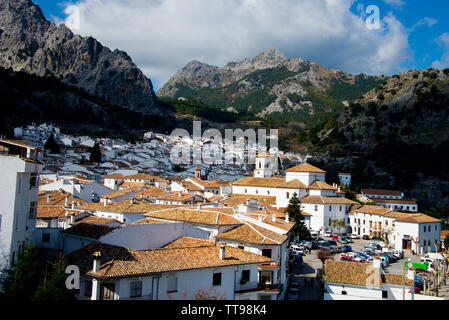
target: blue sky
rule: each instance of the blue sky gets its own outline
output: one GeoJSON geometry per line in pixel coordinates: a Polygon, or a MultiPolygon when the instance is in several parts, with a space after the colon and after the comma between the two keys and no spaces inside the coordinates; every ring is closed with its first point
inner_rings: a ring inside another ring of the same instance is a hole
{"type": "MultiPolygon", "coordinates": [[[[298,57],[317,62],[327,67],[339,69],[351,73],[392,74],[410,69],[424,69],[430,67],[449,67],[449,0],[412,1],[402,0],[272,0],[191,0],[187,1],[177,0],[86,0],[78,1],[74,0],[70,2],[79,6],[81,15],[81,29],[73,31],[84,36],[91,35],[112,49],[118,48],[127,52],[141,69],[152,79],[156,89],[161,87],[176,71],[192,60],[197,60],[210,64],[221,66],[230,61],[235,61],[255,55],[267,48],[276,47],[289,58],[298,57]],[[369,5],[377,5],[380,10],[380,17],[385,24],[383,31],[368,31],[360,27],[365,18],[361,11],[369,5]]],[[[47,19],[59,23],[68,17],[64,13],[67,1],[33,0],[42,10],[47,19]]]]}

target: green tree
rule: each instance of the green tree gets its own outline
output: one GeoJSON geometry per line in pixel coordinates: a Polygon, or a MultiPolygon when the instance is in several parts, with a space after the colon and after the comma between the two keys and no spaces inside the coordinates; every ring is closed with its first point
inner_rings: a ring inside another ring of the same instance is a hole
{"type": "Polygon", "coordinates": [[[100,147],[98,143],[95,143],[94,147],[92,149],[91,147],[90,159],[89,159],[91,163],[97,163],[97,164],[101,163],[101,156],[102,156],[100,147]]]}
{"type": "Polygon", "coordinates": [[[301,213],[300,206],[301,204],[299,199],[296,193],[295,193],[291,199],[285,213],[288,213],[290,217],[294,219],[295,223],[294,227],[292,229],[292,234],[294,237],[299,236],[300,239],[306,239],[310,238],[310,231],[306,226],[304,223],[304,218],[302,214],[301,213]]]}
{"type": "Polygon", "coordinates": [[[54,136],[52,132],[51,134],[44,145],[44,148],[45,150],[49,150],[52,154],[58,154],[60,153],[60,149],[54,138],[54,136]]]}
{"type": "Polygon", "coordinates": [[[31,300],[46,301],[71,301],[75,300],[74,291],[67,289],[66,284],[67,275],[65,272],[67,264],[63,257],[60,257],[58,261],[54,264],[49,274],[45,274],[45,276],[43,280],[36,290],[31,300]]]}
{"type": "Polygon", "coordinates": [[[0,295],[1,299],[14,300],[19,300],[23,301],[30,300],[42,279],[42,265],[38,262],[36,249],[32,247],[27,243],[25,243],[23,248],[18,252],[17,261],[13,264],[12,268],[6,271],[6,276],[2,281],[2,289],[3,291],[0,295]]]}

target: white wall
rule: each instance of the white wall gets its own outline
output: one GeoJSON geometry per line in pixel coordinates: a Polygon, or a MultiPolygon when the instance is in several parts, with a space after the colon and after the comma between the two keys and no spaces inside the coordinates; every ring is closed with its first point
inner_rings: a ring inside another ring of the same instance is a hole
{"type": "MultiPolygon", "coordinates": [[[[37,211],[38,192],[38,188],[34,187],[30,188],[30,179],[32,171],[39,175],[42,170],[42,165],[21,160],[18,156],[0,156],[0,165],[2,176],[0,183],[0,213],[1,217],[0,236],[0,270],[10,262],[13,253],[17,257],[18,248],[27,238],[31,238],[36,222],[35,217],[30,219],[29,215],[30,205],[31,202],[36,202],[36,209],[37,211]]],[[[37,181],[39,181],[39,176],[37,176],[37,181]]]]}
{"type": "Polygon", "coordinates": [[[99,239],[100,242],[112,245],[119,246],[135,250],[145,250],[157,248],[160,248],[183,236],[198,238],[203,239],[208,239],[209,235],[207,232],[182,223],[172,223],[168,224],[152,224],[130,225],[118,229],[104,236],[99,239]]]}

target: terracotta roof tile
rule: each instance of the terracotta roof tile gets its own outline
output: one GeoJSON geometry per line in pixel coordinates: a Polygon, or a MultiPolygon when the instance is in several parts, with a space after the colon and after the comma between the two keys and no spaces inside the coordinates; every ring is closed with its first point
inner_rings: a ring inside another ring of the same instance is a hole
{"type": "Polygon", "coordinates": [[[208,225],[239,225],[244,224],[238,220],[227,214],[212,211],[191,209],[181,208],[176,209],[171,209],[154,212],[149,213],[144,215],[147,217],[166,220],[175,221],[180,221],[208,225]]]}
{"type": "Polygon", "coordinates": [[[87,223],[78,223],[80,224],[76,224],[69,228],[62,231],[63,233],[80,236],[97,239],[115,230],[117,228],[113,228],[87,223]]]}
{"type": "Polygon", "coordinates": [[[326,173],[325,171],[307,163],[304,163],[289,169],[285,171],[288,172],[304,172],[321,173],[326,173]]]}
{"type": "Polygon", "coordinates": [[[310,195],[312,196],[307,196],[301,199],[301,203],[318,204],[352,204],[357,204],[357,202],[347,199],[343,197],[334,197],[316,196],[310,195]]]}
{"type": "Polygon", "coordinates": [[[256,244],[265,245],[279,245],[285,242],[288,238],[284,235],[279,234],[267,229],[258,226],[254,224],[249,223],[245,223],[245,225],[226,232],[225,233],[221,233],[216,236],[216,239],[234,240],[239,242],[256,244]]]}
{"type": "Polygon", "coordinates": [[[167,248],[139,251],[97,243],[93,243],[69,255],[68,259],[70,263],[79,266],[82,273],[86,273],[91,276],[105,279],[140,276],[150,275],[154,273],[169,272],[184,270],[190,270],[249,264],[260,264],[273,262],[273,260],[268,258],[239,249],[228,246],[225,247],[226,252],[225,259],[220,259],[219,254],[220,243],[213,246],[201,246],[173,248],[167,248]],[[95,273],[91,270],[93,263],[93,255],[96,251],[101,253],[101,264],[100,271],[95,273]]]}
{"type": "Polygon", "coordinates": [[[380,268],[376,268],[369,264],[339,261],[327,260],[325,264],[325,281],[329,283],[338,283],[343,284],[364,286],[371,287],[375,287],[379,288],[382,287],[382,279],[381,275],[380,268]]]}

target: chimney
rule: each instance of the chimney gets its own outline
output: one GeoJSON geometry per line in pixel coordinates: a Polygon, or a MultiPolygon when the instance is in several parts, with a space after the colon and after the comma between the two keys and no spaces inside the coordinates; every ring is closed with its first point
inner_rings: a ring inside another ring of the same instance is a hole
{"type": "Polygon", "coordinates": [[[104,201],[104,206],[106,207],[108,205],[109,199],[105,198],[104,201]]]}
{"type": "Polygon", "coordinates": [[[93,254],[93,272],[98,272],[100,271],[101,261],[101,252],[98,251],[93,254]]]}
{"type": "Polygon", "coordinates": [[[76,204],[73,200],[72,202],[72,210],[75,210],[76,208],[76,204]]]}
{"type": "Polygon", "coordinates": [[[226,256],[226,245],[224,244],[220,244],[219,250],[220,248],[219,255],[220,260],[224,260],[226,256]]]}
{"type": "Polygon", "coordinates": [[[51,200],[51,196],[49,195],[47,195],[47,202],[48,204],[51,200]]]}
{"type": "Polygon", "coordinates": [[[285,215],[285,222],[289,223],[289,215],[287,212],[285,215]]]}
{"type": "Polygon", "coordinates": [[[70,224],[74,224],[75,222],[75,216],[73,213],[70,217],[70,224]]]}
{"type": "Polygon", "coordinates": [[[65,199],[65,207],[68,207],[69,205],[69,199],[68,195],[65,199]]]}
{"type": "Polygon", "coordinates": [[[258,220],[261,222],[263,222],[263,215],[261,214],[258,215],[258,220]]]}
{"type": "Polygon", "coordinates": [[[277,218],[276,214],[273,214],[272,217],[272,222],[276,222],[277,218]]]}

